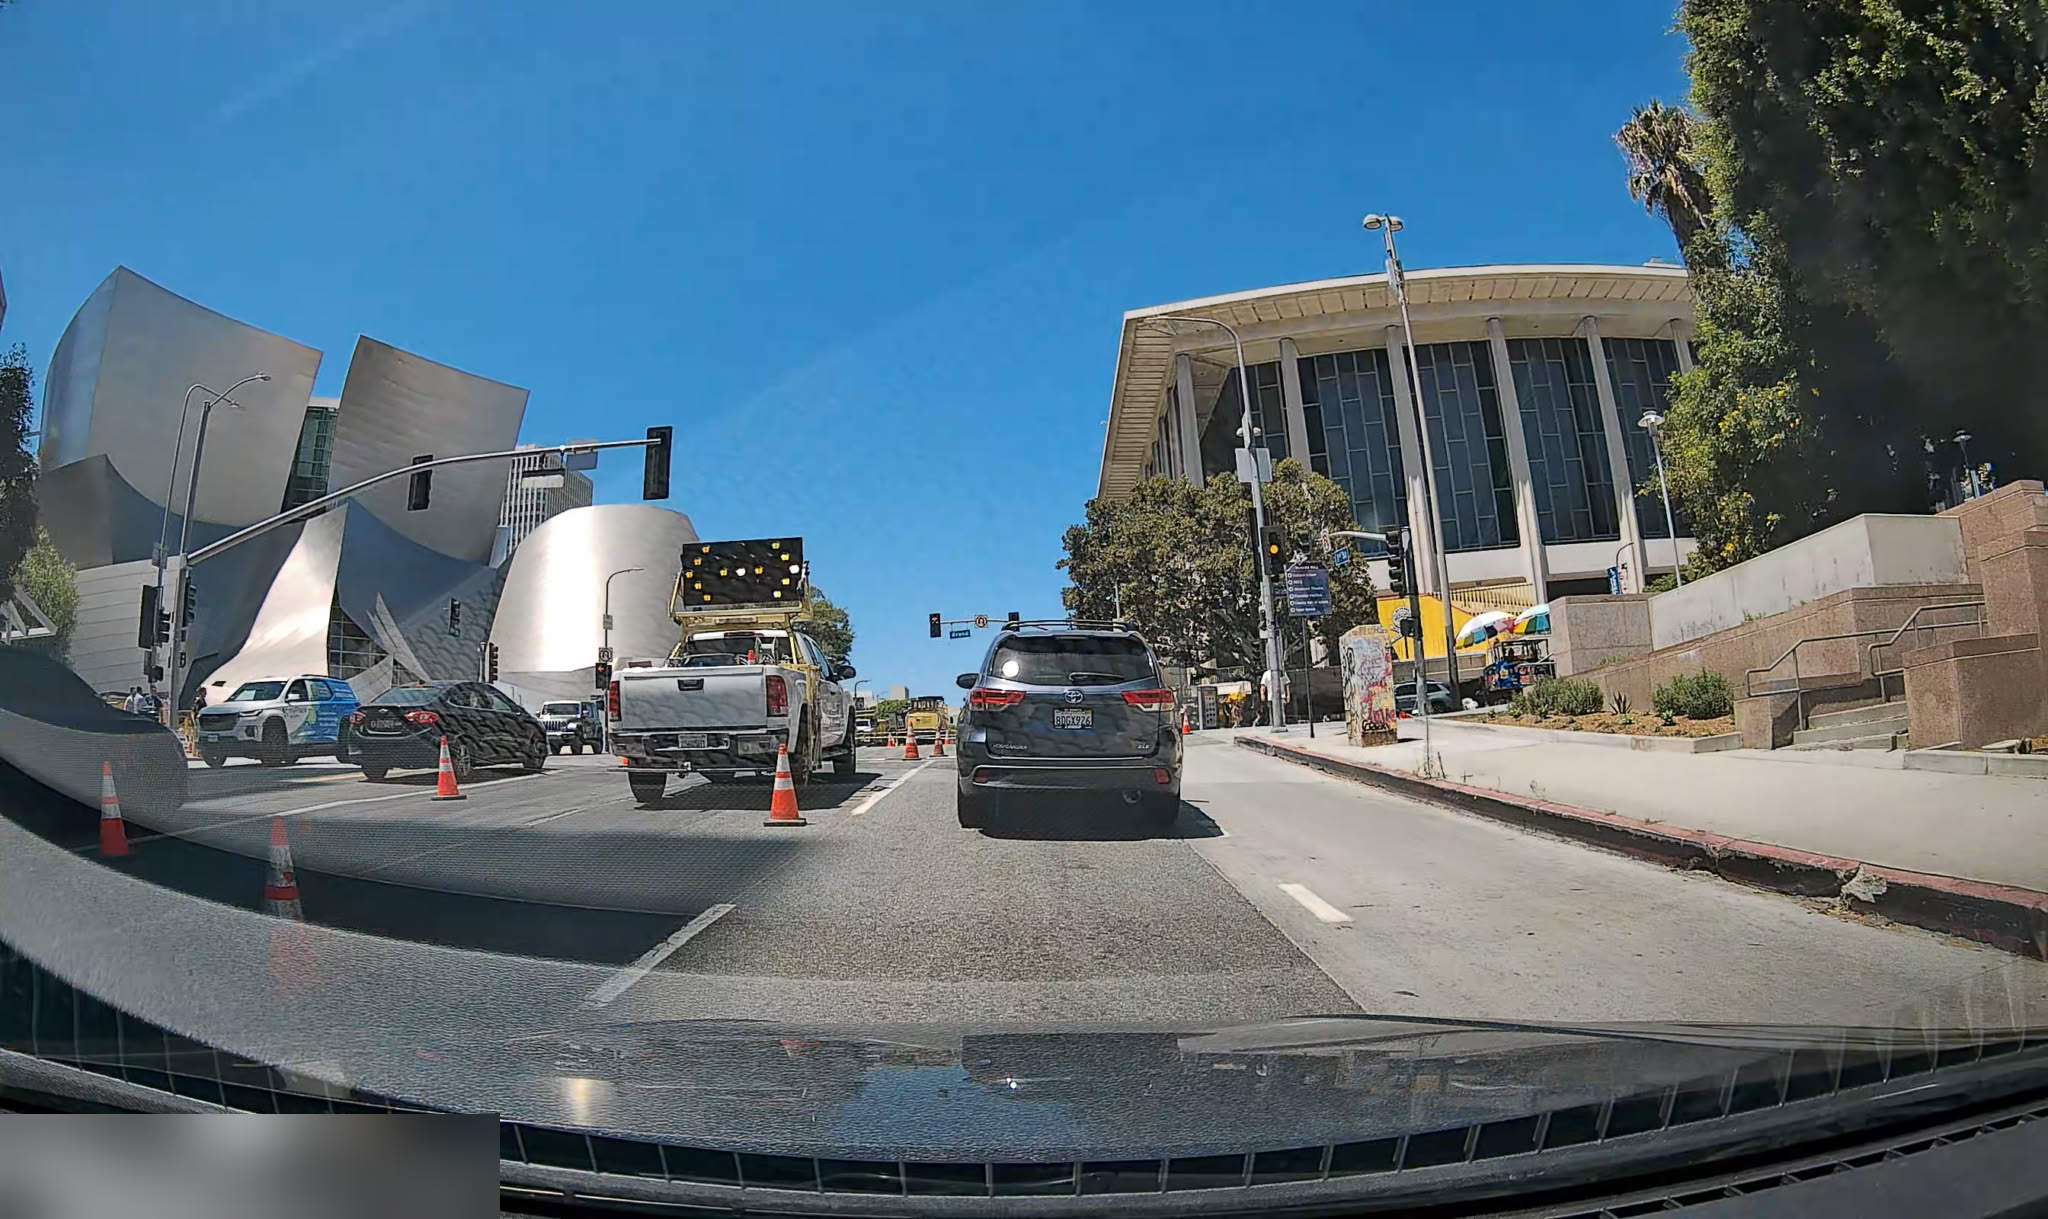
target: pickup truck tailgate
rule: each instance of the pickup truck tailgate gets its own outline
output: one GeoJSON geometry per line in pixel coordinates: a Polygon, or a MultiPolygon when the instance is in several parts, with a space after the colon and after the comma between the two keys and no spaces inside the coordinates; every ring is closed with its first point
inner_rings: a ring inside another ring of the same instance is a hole
{"type": "Polygon", "coordinates": [[[755,727],[767,724],[764,676],[772,666],[743,665],[731,666],[618,671],[620,717],[617,732],[668,731],[683,729],[755,727]]]}

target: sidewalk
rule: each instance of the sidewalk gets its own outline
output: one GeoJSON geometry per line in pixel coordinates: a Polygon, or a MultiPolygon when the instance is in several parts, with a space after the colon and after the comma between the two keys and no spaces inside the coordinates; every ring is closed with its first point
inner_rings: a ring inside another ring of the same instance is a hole
{"type": "Polygon", "coordinates": [[[1803,764],[1750,750],[1687,755],[1523,739],[1491,728],[1440,720],[1431,726],[1442,779],[1422,779],[1419,725],[1404,720],[1399,744],[1370,748],[1351,747],[1340,729],[1311,740],[1299,725],[1276,737],[1264,729],[1237,734],[1236,744],[1489,817],[1685,867],[1711,869],[1731,880],[1809,896],[1836,897],[1896,919],[2048,957],[2048,790],[2039,779],[1803,764]]]}

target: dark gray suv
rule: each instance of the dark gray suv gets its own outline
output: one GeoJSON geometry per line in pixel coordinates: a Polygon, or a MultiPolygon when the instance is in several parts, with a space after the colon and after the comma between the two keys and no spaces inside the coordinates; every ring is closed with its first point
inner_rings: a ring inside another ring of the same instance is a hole
{"type": "Polygon", "coordinates": [[[1165,688],[1153,652],[1134,630],[1112,623],[1005,622],[978,672],[961,674],[956,682],[969,692],[959,725],[956,752],[958,820],[964,828],[986,828],[994,815],[1056,807],[1061,797],[1095,792],[1118,796],[1156,830],[1172,825],[1178,811],[1183,750],[1174,695],[1165,688]]]}

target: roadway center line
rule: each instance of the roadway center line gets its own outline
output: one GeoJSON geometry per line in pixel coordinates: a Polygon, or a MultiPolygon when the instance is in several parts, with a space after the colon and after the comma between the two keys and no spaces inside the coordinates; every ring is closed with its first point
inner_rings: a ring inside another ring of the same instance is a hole
{"type": "Polygon", "coordinates": [[[860,816],[871,810],[879,801],[914,777],[938,759],[932,759],[911,770],[894,782],[874,793],[852,811],[851,816],[860,816]]]}
{"type": "Polygon", "coordinates": [[[598,1010],[612,1002],[684,944],[735,908],[732,903],[722,903],[707,908],[666,939],[617,972],[585,999],[581,1006],[586,1011],[598,1010]]]}
{"type": "Polygon", "coordinates": [[[1277,886],[1322,922],[1333,924],[1347,924],[1355,921],[1349,915],[1329,903],[1304,885],[1296,883],[1282,883],[1277,886]]]}

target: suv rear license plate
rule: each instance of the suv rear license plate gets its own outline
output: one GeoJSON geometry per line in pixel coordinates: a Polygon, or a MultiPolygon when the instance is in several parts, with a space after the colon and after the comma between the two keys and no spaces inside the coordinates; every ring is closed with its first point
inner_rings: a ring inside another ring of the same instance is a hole
{"type": "Polygon", "coordinates": [[[675,738],[675,748],[682,749],[704,749],[709,747],[709,736],[705,733],[678,733],[675,738]]]}
{"type": "Polygon", "coordinates": [[[1053,728],[1058,729],[1092,729],[1092,709],[1084,708],[1055,708],[1053,712],[1053,728]]]}

